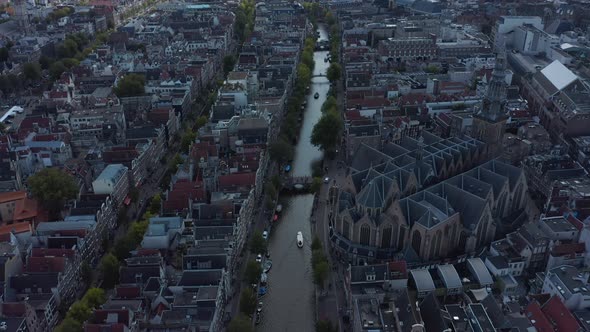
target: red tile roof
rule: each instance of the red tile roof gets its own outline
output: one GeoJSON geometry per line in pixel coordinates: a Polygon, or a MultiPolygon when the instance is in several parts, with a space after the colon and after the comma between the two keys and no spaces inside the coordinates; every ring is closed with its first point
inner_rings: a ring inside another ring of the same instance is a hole
{"type": "Polygon", "coordinates": [[[566,219],[569,222],[580,231],[583,229],[584,225],[582,221],[581,221],[577,218],[571,213],[569,213],[566,219]]]}
{"type": "Polygon", "coordinates": [[[84,332],[124,332],[128,330],[125,324],[120,323],[117,323],[113,324],[86,324],[84,327],[84,332]]]}
{"type": "Polygon", "coordinates": [[[62,272],[65,270],[66,262],[66,257],[29,257],[25,270],[28,272],[62,272]]]}
{"type": "Polygon", "coordinates": [[[543,312],[542,313],[541,307],[537,301],[533,301],[525,308],[526,315],[531,322],[537,330],[539,332],[553,332],[554,330],[552,325],[547,318],[543,312]]]}
{"type": "Polygon", "coordinates": [[[234,187],[250,187],[255,184],[256,174],[254,171],[249,173],[237,173],[219,176],[218,181],[219,187],[222,189],[228,189],[234,187]]]}
{"type": "Polygon", "coordinates": [[[106,322],[107,317],[111,314],[117,314],[117,323],[119,323],[127,325],[130,323],[130,311],[127,309],[110,309],[106,310],[98,309],[94,311],[94,321],[97,322],[106,322]]]}
{"type": "Polygon", "coordinates": [[[173,185],[172,189],[169,193],[167,199],[163,204],[163,209],[166,211],[181,211],[189,208],[189,198],[196,202],[206,202],[206,191],[202,182],[198,181],[193,182],[185,181],[178,181],[173,185]]]}
{"type": "Polygon", "coordinates": [[[139,287],[137,286],[118,286],[116,289],[116,296],[119,298],[130,299],[137,298],[141,295],[141,291],[139,287]]]}
{"type": "Polygon", "coordinates": [[[16,234],[28,232],[32,232],[32,228],[29,222],[24,222],[20,223],[12,224],[0,226],[0,241],[4,242],[5,241],[9,241],[10,239],[10,233],[13,232],[16,234]]]}
{"type": "Polygon", "coordinates": [[[585,244],[583,243],[570,243],[566,244],[561,244],[557,245],[552,248],[551,253],[554,256],[560,256],[573,255],[583,253],[585,252],[585,244]]]}
{"type": "Polygon", "coordinates": [[[12,192],[6,192],[0,193],[0,204],[14,201],[19,200],[21,200],[27,197],[27,195],[26,191],[16,191],[12,192]]]}
{"type": "Polygon", "coordinates": [[[401,260],[403,261],[397,261],[389,262],[388,265],[390,274],[391,273],[396,273],[394,272],[400,273],[403,278],[407,278],[407,266],[406,261],[401,260]]]}
{"type": "Polygon", "coordinates": [[[71,249],[51,248],[33,248],[31,253],[31,257],[48,257],[52,256],[57,257],[64,257],[73,258],[76,254],[75,250],[71,249]]]}
{"type": "Polygon", "coordinates": [[[556,332],[568,332],[577,331],[581,328],[576,319],[566,307],[558,296],[554,295],[548,302],[543,305],[541,309],[545,315],[553,324],[556,332]]]}
{"type": "Polygon", "coordinates": [[[23,302],[5,302],[7,303],[2,303],[2,314],[3,316],[12,317],[21,317],[25,315],[26,314],[26,310],[25,303],[23,302]]]}

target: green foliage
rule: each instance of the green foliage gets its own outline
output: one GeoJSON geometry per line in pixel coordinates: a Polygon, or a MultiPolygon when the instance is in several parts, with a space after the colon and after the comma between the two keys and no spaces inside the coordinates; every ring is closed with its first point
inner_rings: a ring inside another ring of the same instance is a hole
{"type": "Polygon", "coordinates": [[[67,173],[57,168],[46,168],[29,177],[27,181],[30,190],[32,194],[49,213],[51,218],[58,218],[60,212],[67,201],[76,198],[79,190],[74,178],[67,173]]]}
{"type": "Polygon", "coordinates": [[[68,16],[74,12],[74,10],[70,7],[62,7],[64,8],[56,9],[47,15],[47,19],[48,23],[50,23],[58,20],[63,17],[68,16]]]}
{"type": "Polygon", "coordinates": [[[341,75],[341,67],[338,63],[334,62],[332,62],[329,67],[326,75],[328,79],[330,82],[334,82],[340,79],[341,75]]]}
{"type": "Polygon", "coordinates": [[[319,177],[314,177],[311,184],[310,189],[311,192],[313,193],[317,193],[320,191],[322,183],[322,179],[319,177]]]}
{"type": "Polygon", "coordinates": [[[57,61],[53,63],[52,63],[49,68],[49,72],[52,79],[56,80],[60,78],[63,72],[64,72],[68,69],[67,68],[62,61],[57,61]]]}
{"type": "Polygon", "coordinates": [[[23,67],[23,73],[26,79],[32,80],[34,81],[40,79],[41,75],[41,65],[38,63],[34,63],[28,62],[30,63],[25,63],[23,67]]]}
{"type": "Polygon", "coordinates": [[[438,66],[434,65],[429,65],[423,70],[427,73],[436,74],[440,73],[440,68],[438,66]]]}
{"type": "Polygon", "coordinates": [[[232,55],[228,55],[224,57],[223,62],[223,66],[224,74],[226,75],[231,71],[232,71],[234,67],[236,62],[236,58],[232,55]]]}
{"type": "Polygon", "coordinates": [[[278,140],[274,142],[269,146],[269,150],[270,158],[275,161],[281,163],[286,162],[294,158],[294,149],[293,145],[286,142],[283,138],[279,138],[278,140]]]}
{"type": "Polygon", "coordinates": [[[246,267],[246,269],[244,275],[244,279],[248,284],[252,284],[257,283],[263,270],[262,269],[261,264],[255,261],[249,261],[246,267]]]}
{"type": "Polygon", "coordinates": [[[246,287],[248,288],[243,289],[241,293],[239,306],[240,304],[240,311],[245,314],[249,316],[253,314],[256,308],[256,302],[257,298],[255,293],[253,289],[250,287],[246,287]]]}
{"type": "Polygon", "coordinates": [[[315,323],[316,332],[336,332],[338,331],[338,327],[337,325],[333,325],[331,321],[329,320],[320,320],[315,323]]]}
{"type": "Polygon", "coordinates": [[[195,139],[196,139],[197,135],[193,130],[189,128],[184,133],[181,139],[181,144],[180,148],[182,152],[187,153],[189,152],[189,149],[192,143],[194,143],[195,139]]]}
{"type": "Polygon", "coordinates": [[[92,312],[91,308],[84,301],[80,300],[75,302],[75,303],[71,305],[66,317],[74,320],[81,323],[85,322],[90,316],[92,312]]]}
{"type": "Polygon", "coordinates": [[[340,134],[344,127],[342,118],[335,112],[325,112],[312,130],[311,143],[326,152],[333,151],[338,147],[340,140],[340,134]]]}
{"type": "Polygon", "coordinates": [[[260,254],[266,252],[266,250],[267,244],[265,239],[263,238],[261,233],[257,231],[253,235],[250,241],[250,251],[255,254],[260,254]]]}
{"type": "Polygon", "coordinates": [[[130,97],[143,95],[145,92],[145,78],[143,75],[135,74],[127,74],[122,78],[118,81],[117,85],[114,90],[118,97],[130,97]]]}
{"type": "Polygon", "coordinates": [[[254,25],[255,13],[255,0],[243,0],[240,4],[235,13],[236,17],[234,25],[234,33],[238,38],[239,42],[242,43],[250,36],[253,30],[254,25]]]}
{"type": "Polygon", "coordinates": [[[205,116],[201,116],[196,120],[195,124],[195,128],[200,128],[204,126],[208,123],[208,118],[205,116]]]}
{"type": "Polygon", "coordinates": [[[59,57],[63,59],[64,58],[71,58],[75,56],[78,51],[78,45],[74,39],[66,38],[63,43],[59,44],[56,51],[58,56],[59,57]]]}
{"type": "Polygon", "coordinates": [[[80,274],[81,276],[82,281],[88,286],[92,283],[92,269],[91,267],[86,260],[84,261],[83,261],[80,268],[81,270],[80,274]]]}
{"type": "Polygon", "coordinates": [[[62,61],[65,67],[68,68],[68,69],[79,65],[80,61],[74,58],[66,58],[62,60],[62,61]]]}
{"type": "Polygon", "coordinates": [[[119,260],[112,253],[108,253],[101,259],[100,269],[102,273],[103,277],[103,282],[102,286],[106,289],[110,289],[114,287],[117,283],[119,279],[119,260]]]}
{"type": "Polygon", "coordinates": [[[233,317],[228,327],[228,332],[252,332],[254,331],[252,327],[252,322],[248,317],[243,314],[239,314],[239,315],[233,317]]]}
{"type": "Polygon", "coordinates": [[[155,215],[159,215],[161,209],[162,203],[161,195],[159,193],[155,195],[152,198],[150,205],[150,210],[149,208],[150,213],[154,214],[155,215]]]}
{"type": "Polygon", "coordinates": [[[320,239],[317,236],[317,235],[313,238],[311,247],[312,251],[320,250],[322,248],[320,239]]]}
{"type": "Polygon", "coordinates": [[[40,64],[42,69],[45,70],[49,69],[49,68],[54,61],[53,59],[48,57],[44,55],[41,55],[39,59],[39,64],[40,64]]]}
{"type": "Polygon", "coordinates": [[[326,100],[323,104],[321,110],[324,113],[329,111],[336,112],[338,111],[337,102],[336,98],[334,96],[330,95],[331,96],[328,96],[326,100]]]}
{"type": "Polygon", "coordinates": [[[313,273],[314,283],[322,288],[324,287],[324,283],[328,275],[329,271],[329,265],[327,261],[322,261],[313,266],[313,273]]]}
{"type": "Polygon", "coordinates": [[[104,290],[100,288],[93,287],[93,288],[88,289],[86,293],[82,299],[82,301],[86,303],[89,308],[98,308],[103,304],[106,302],[107,298],[104,290]]]}
{"type": "Polygon", "coordinates": [[[321,248],[320,246],[320,248],[312,251],[312,266],[315,266],[321,262],[326,261],[327,259],[321,248]]]}
{"type": "Polygon", "coordinates": [[[74,319],[69,317],[67,317],[55,328],[54,332],[78,332],[83,331],[82,324],[74,319]]]}

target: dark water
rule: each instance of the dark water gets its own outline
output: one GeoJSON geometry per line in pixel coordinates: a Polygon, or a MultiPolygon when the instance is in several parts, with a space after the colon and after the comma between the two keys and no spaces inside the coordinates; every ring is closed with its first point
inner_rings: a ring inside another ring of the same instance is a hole
{"type": "MultiPolygon", "coordinates": [[[[281,217],[273,227],[269,242],[269,250],[273,264],[268,279],[268,293],[261,299],[264,303],[262,321],[256,330],[268,332],[295,332],[314,331],[315,312],[313,279],[311,265],[311,240],[310,217],[313,203],[314,195],[298,195],[284,198],[284,209],[281,217]],[[298,248],[296,244],[296,235],[299,230],[303,233],[304,241],[304,248],[298,248]]],[[[310,144],[310,137],[313,127],[321,115],[321,106],[325,100],[329,89],[329,83],[325,77],[314,77],[312,82],[307,100],[307,105],[293,164],[293,176],[311,176],[312,162],[322,157],[322,152],[310,144]],[[312,97],[317,92],[321,95],[317,100],[312,97]]],[[[329,64],[324,62],[327,52],[323,51],[314,53],[315,64],[314,75],[325,73],[329,64]]],[[[320,25],[320,39],[328,38],[324,28],[320,25]]]]}

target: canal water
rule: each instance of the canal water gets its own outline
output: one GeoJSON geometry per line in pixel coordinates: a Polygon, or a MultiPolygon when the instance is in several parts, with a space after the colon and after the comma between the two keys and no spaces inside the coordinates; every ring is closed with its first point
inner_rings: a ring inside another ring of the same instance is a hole
{"type": "MultiPolygon", "coordinates": [[[[271,235],[269,239],[269,251],[273,264],[268,277],[268,293],[261,299],[263,303],[263,318],[256,331],[271,332],[291,332],[314,331],[315,312],[313,278],[311,264],[311,234],[310,219],[314,198],[311,194],[286,197],[282,199],[284,207],[281,217],[273,226],[271,235]],[[296,244],[296,235],[298,231],[302,232],[304,239],[304,247],[300,249],[296,244]]],[[[329,89],[329,83],[325,76],[313,78],[307,98],[307,105],[292,167],[292,175],[297,177],[306,176],[311,176],[313,162],[321,158],[323,153],[310,143],[310,138],[313,127],[321,117],[321,106],[325,100],[329,89]],[[317,100],[313,96],[316,92],[320,93],[317,100]]],[[[314,75],[325,74],[329,64],[324,62],[327,51],[314,52],[315,67],[314,75]]],[[[320,25],[319,29],[320,35],[319,40],[328,38],[326,28],[320,25]]]]}

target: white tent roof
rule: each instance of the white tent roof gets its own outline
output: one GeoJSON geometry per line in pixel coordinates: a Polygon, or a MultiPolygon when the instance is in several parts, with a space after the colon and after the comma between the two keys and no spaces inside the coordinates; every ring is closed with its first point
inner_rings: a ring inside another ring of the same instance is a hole
{"type": "Polygon", "coordinates": [[[566,67],[559,61],[555,60],[550,64],[540,71],[558,90],[561,90],[570,84],[577,79],[577,76],[566,67]]]}

